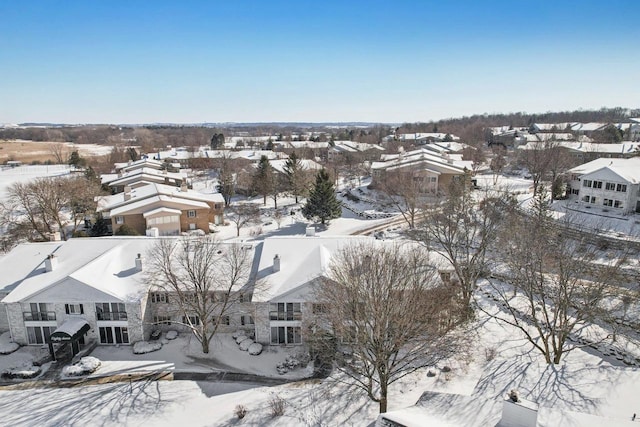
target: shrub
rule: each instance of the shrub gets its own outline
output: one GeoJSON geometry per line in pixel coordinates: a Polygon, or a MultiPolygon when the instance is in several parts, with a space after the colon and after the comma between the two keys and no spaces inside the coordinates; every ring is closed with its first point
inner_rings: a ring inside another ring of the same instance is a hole
{"type": "Polygon", "coordinates": [[[239,404],[239,405],[236,406],[234,410],[234,414],[239,418],[237,419],[243,419],[245,416],[247,412],[247,410],[245,406],[239,404]]]}
{"type": "Polygon", "coordinates": [[[239,344],[243,341],[248,338],[243,332],[242,334],[238,335],[235,339],[236,343],[239,344]]]}
{"type": "Polygon", "coordinates": [[[285,411],[285,407],[286,401],[281,397],[277,395],[275,395],[270,399],[269,404],[271,411],[271,413],[272,417],[276,417],[284,415],[285,411]]]}
{"type": "Polygon", "coordinates": [[[260,343],[252,343],[248,348],[248,353],[251,355],[258,355],[262,353],[263,347],[260,343]]]}
{"type": "Polygon", "coordinates": [[[126,224],[122,224],[114,234],[117,235],[122,236],[126,236],[130,235],[133,236],[140,235],[137,231],[130,226],[126,224]]]}
{"type": "Polygon", "coordinates": [[[239,346],[240,350],[244,351],[248,351],[249,347],[255,342],[252,339],[248,338],[244,340],[239,344],[239,346]]]}

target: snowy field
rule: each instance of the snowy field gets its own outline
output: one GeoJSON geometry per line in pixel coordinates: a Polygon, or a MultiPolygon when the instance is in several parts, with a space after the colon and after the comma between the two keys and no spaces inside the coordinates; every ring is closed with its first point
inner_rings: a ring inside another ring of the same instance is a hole
{"type": "Polygon", "coordinates": [[[13,168],[7,167],[0,167],[0,201],[5,200],[7,196],[7,190],[10,185],[17,182],[22,183],[28,182],[36,178],[45,177],[50,177],[66,175],[70,173],[70,167],[67,165],[33,165],[29,166],[26,165],[13,168]]]}

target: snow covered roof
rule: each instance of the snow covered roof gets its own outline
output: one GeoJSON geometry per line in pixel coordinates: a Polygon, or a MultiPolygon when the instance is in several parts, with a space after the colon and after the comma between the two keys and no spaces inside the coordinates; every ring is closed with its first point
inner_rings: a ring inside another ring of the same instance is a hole
{"type": "Polygon", "coordinates": [[[136,301],[148,290],[144,279],[144,273],[135,269],[135,259],[138,254],[145,254],[155,243],[157,239],[145,237],[102,237],[100,238],[81,238],[71,239],[65,242],[29,243],[20,245],[0,259],[0,271],[4,272],[0,278],[0,287],[13,290],[2,300],[6,303],[17,302],[63,302],[86,301],[119,302],[136,301]],[[44,258],[53,253],[57,262],[52,271],[46,271],[44,258]],[[10,273],[8,278],[4,271],[10,273]]]}
{"type": "MultiPolygon", "coordinates": [[[[299,159],[300,164],[303,170],[318,170],[322,169],[322,165],[321,165],[314,161],[309,159],[299,159]]],[[[281,173],[285,173],[284,167],[285,167],[287,160],[285,159],[280,159],[276,160],[270,160],[270,165],[277,171],[281,173]]]]}
{"type": "Polygon", "coordinates": [[[145,158],[135,161],[131,162],[115,163],[114,167],[116,171],[129,171],[137,169],[142,168],[162,169],[164,162],[153,159],[145,158]]]}
{"type": "Polygon", "coordinates": [[[120,176],[116,176],[115,179],[110,179],[114,174],[109,174],[101,176],[102,184],[107,184],[111,186],[124,185],[141,180],[145,180],[158,182],[162,182],[166,179],[171,179],[175,181],[181,181],[186,180],[187,177],[185,173],[178,173],[156,170],[158,169],[146,168],[139,168],[127,172],[120,176]]]}
{"type": "Polygon", "coordinates": [[[632,184],[636,184],[640,182],[640,157],[633,157],[628,159],[618,158],[600,158],[573,168],[567,172],[583,176],[606,168],[632,184]]]}
{"type": "Polygon", "coordinates": [[[212,203],[224,203],[224,198],[220,193],[205,194],[192,190],[186,190],[173,186],[154,183],[149,184],[130,190],[128,200],[126,193],[120,193],[115,195],[102,197],[98,203],[98,211],[112,211],[110,214],[115,215],[114,211],[123,212],[128,211],[161,202],[168,202],[176,204],[182,204],[199,208],[204,208],[208,207],[207,202],[212,203]]]}
{"type": "Polygon", "coordinates": [[[571,126],[572,131],[585,132],[591,132],[601,130],[607,126],[608,124],[606,123],[591,122],[587,123],[576,123],[571,126]]]}
{"type": "Polygon", "coordinates": [[[463,161],[461,155],[451,154],[441,154],[422,148],[417,150],[396,154],[381,155],[381,161],[372,163],[371,170],[379,170],[394,169],[414,165],[424,165],[430,169],[435,169],[443,173],[460,174],[464,173],[464,168],[471,170],[473,165],[473,161],[463,161]]]}
{"type": "Polygon", "coordinates": [[[350,243],[375,240],[370,237],[359,236],[322,237],[316,236],[278,236],[265,239],[260,256],[257,279],[265,282],[265,291],[254,294],[254,302],[267,301],[293,290],[307,283],[316,278],[323,276],[328,270],[332,255],[350,243]],[[280,259],[280,271],[273,272],[273,259],[277,254],[280,259]]]}

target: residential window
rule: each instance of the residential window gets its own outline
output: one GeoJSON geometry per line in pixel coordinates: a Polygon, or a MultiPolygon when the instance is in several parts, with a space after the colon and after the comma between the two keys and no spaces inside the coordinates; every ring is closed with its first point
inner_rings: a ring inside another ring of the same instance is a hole
{"type": "Polygon", "coordinates": [[[182,323],[186,325],[194,326],[198,326],[200,325],[200,321],[199,317],[194,315],[195,316],[183,316],[182,319],[182,323]]]}
{"type": "Polygon", "coordinates": [[[583,186],[586,187],[590,187],[588,188],[592,187],[592,180],[584,180],[583,182],[583,186]]]}
{"type": "Polygon", "coordinates": [[[593,181],[593,188],[599,189],[603,188],[602,187],[603,182],[601,181],[593,181]]]}
{"type": "Polygon", "coordinates": [[[230,325],[230,317],[227,315],[221,317],[220,321],[222,325],[230,325]]]}
{"type": "Polygon", "coordinates": [[[597,201],[596,197],[592,196],[591,197],[590,203],[592,203],[592,204],[596,203],[596,199],[597,201]]]}
{"type": "Polygon", "coordinates": [[[121,225],[124,224],[124,216],[116,216],[115,219],[117,225],[121,225]]]}
{"type": "Polygon", "coordinates": [[[613,206],[613,200],[609,199],[604,199],[603,205],[606,206],[613,206]]]}
{"type": "Polygon", "coordinates": [[[103,344],[129,344],[128,327],[109,327],[99,327],[100,343],[103,344]]]}
{"type": "Polygon", "coordinates": [[[196,224],[194,223],[190,223],[189,226],[189,230],[195,230],[196,228],[196,224]]]}
{"type": "Polygon", "coordinates": [[[614,191],[617,184],[608,182],[605,184],[605,189],[610,191],[614,191]]]}
{"type": "Polygon", "coordinates": [[[83,304],[65,304],[65,310],[66,314],[76,315],[80,314],[84,314],[83,304]]]}
{"type": "Polygon", "coordinates": [[[187,217],[190,218],[195,218],[196,216],[196,211],[194,210],[188,210],[187,213],[187,217]]]}
{"type": "Polygon", "coordinates": [[[31,344],[44,344],[49,342],[49,338],[51,334],[55,331],[56,327],[38,326],[34,327],[27,327],[28,343],[31,344]]]}
{"type": "Polygon", "coordinates": [[[222,205],[220,204],[215,204],[214,207],[215,210],[220,210],[222,207],[222,205]]]}
{"type": "Polygon", "coordinates": [[[151,299],[152,303],[168,303],[169,301],[169,297],[167,293],[157,292],[155,292],[151,294],[151,299]]]}
{"type": "Polygon", "coordinates": [[[254,320],[252,316],[246,315],[244,316],[240,316],[241,326],[252,325],[254,324],[254,320]]]}
{"type": "Polygon", "coordinates": [[[301,344],[301,327],[297,326],[293,327],[288,326],[286,327],[271,327],[271,344],[301,344]]]}
{"type": "Polygon", "coordinates": [[[621,201],[617,200],[615,200],[614,203],[614,207],[617,208],[622,208],[623,206],[621,201]]]}
{"type": "Polygon", "coordinates": [[[97,320],[102,321],[127,321],[127,315],[124,303],[96,303],[96,316],[97,320]]]}
{"type": "Polygon", "coordinates": [[[587,195],[583,197],[583,201],[588,203],[590,200],[590,196],[587,195]]]}
{"type": "Polygon", "coordinates": [[[51,311],[48,311],[48,303],[30,303],[29,308],[30,311],[23,312],[23,317],[25,321],[55,321],[56,319],[55,312],[51,311]]]}
{"type": "Polygon", "coordinates": [[[270,303],[270,320],[285,320],[289,321],[302,319],[301,310],[301,303],[270,303]]]}
{"type": "Polygon", "coordinates": [[[169,316],[154,316],[153,319],[153,323],[159,325],[171,325],[171,317],[169,316]]]}
{"type": "Polygon", "coordinates": [[[571,192],[571,194],[576,195],[580,194],[579,193],[579,190],[577,189],[572,189],[571,192]]]}
{"type": "Polygon", "coordinates": [[[616,191],[619,192],[626,192],[627,190],[627,185],[625,184],[617,184],[616,191]]]}

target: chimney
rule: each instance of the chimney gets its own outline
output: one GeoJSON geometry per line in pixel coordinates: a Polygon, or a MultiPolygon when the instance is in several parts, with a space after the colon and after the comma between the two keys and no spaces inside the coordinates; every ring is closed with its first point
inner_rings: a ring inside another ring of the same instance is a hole
{"type": "Polygon", "coordinates": [[[142,254],[138,253],[136,258],[135,259],[135,270],[139,272],[142,271],[142,260],[141,255],[142,254]]]}
{"type": "Polygon", "coordinates": [[[181,181],[180,190],[182,192],[187,192],[188,190],[188,186],[186,180],[181,181]]]}
{"type": "Polygon", "coordinates": [[[502,427],[536,427],[537,423],[538,405],[532,402],[519,398],[517,390],[511,390],[507,398],[504,400],[503,405],[502,417],[499,424],[502,427]]]}
{"type": "Polygon", "coordinates": [[[125,185],[124,188],[124,199],[125,201],[130,199],[131,197],[131,188],[129,185],[125,185]]]}
{"type": "Polygon", "coordinates": [[[274,273],[280,271],[280,258],[278,254],[276,254],[273,259],[273,263],[272,270],[274,273]]]}
{"type": "Polygon", "coordinates": [[[50,272],[54,270],[56,268],[58,261],[57,262],[57,257],[53,254],[49,254],[45,259],[45,268],[46,272],[50,272]]]}
{"type": "Polygon", "coordinates": [[[310,226],[306,227],[306,236],[315,236],[315,227],[313,226],[310,226]]]}

